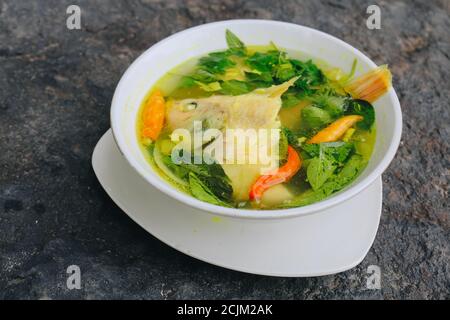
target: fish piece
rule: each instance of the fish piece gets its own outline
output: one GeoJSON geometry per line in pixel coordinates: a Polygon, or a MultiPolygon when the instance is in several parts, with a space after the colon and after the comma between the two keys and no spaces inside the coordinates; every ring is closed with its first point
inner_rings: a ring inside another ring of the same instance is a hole
{"type": "MultiPolygon", "coordinates": [[[[212,128],[220,130],[224,133],[226,129],[277,129],[281,127],[278,118],[278,114],[282,105],[281,96],[298,78],[294,78],[279,85],[255,90],[249,93],[237,96],[215,95],[206,98],[192,99],[185,99],[172,102],[168,108],[167,121],[169,127],[172,131],[178,128],[183,128],[193,131],[194,121],[202,121],[203,129],[212,128]]],[[[251,186],[261,174],[262,169],[268,164],[255,163],[236,164],[225,163],[221,165],[230,179],[233,190],[233,196],[236,201],[247,201],[249,192],[251,186]]],[[[223,144],[224,150],[228,150],[226,135],[224,134],[223,144]]],[[[230,155],[225,153],[224,161],[226,162],[230,155]]],[[[237,151],[247,153],[249,148],[245,149],[237,151]]],[[[268,145],[267,150],[271,156],[271,149],[268,145]]],[[[270,144],[270,136],[265,143],[270,144]]],[[[248,163],[249,157],[246,157],[248,163]]]]}

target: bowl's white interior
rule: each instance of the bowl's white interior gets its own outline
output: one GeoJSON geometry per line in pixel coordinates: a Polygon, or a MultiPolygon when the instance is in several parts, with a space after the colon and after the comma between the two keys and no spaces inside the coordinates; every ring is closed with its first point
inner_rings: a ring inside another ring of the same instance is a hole
{"type": "Polygon", "coordinates": [[[254,45],[265,45],[272,41],[280,47],[303,52],[307,55],[326,61],[330,65],[338,67],[349,73],[354,58],[358,60],[357,76],[376,66],[373,62],[360,52],[349,45],[327,34],[297,25],[272,21],[250,20],[233,20],[209,24],[189,29],[174,35],[160,42],[143,53],[130,67],[123,76],[115,92],[111,112],[111,122],[115,138],[122,152],[131,164],[142,176],[159,189],[180,200],[201,209],[227,215],[247,217],[259,217],[288,216],[311,213],[347,199],[365,188],[379,176],[393,158],[399,142],[401,130],[401,112],[396,94],[393,89],[375,103],[376,113],[377,138],[374,152],[368,166],[351,186],[329,198],[316,204],[300,208],[260,212],[217,207],[197,200],[189,196],[182,194],[154,173],[142,153],[136,137],[136,117],[141,101],[156,81],[173,68],[189,59],[226,48],[225,31],[228,28],[241,38],[244,43],[254,45]]]}

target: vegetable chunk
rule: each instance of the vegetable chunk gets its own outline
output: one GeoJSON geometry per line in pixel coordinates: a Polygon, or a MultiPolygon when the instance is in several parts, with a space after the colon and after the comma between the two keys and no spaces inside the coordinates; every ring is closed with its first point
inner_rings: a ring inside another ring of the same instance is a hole
{"type": "Polygon", "coordinates": [[[363,117],[359,115],[348,115],[350,116],[345,116],[337,120],[324,129],[320,131],[309,140],[308,143],[314,143],[331,142],[336,141],[343,136],[345,132],[357,122],[363,120],[363,117]]]}
{"type": "Polygon", "coordinates": [[[146,138],[150,138],[154,141],[157,139],[163,127],[165,114],[165,101],[161,91],[156,89],[150,96],[144,108],[142,116],[143,117],[143,121],[142,136],[146,138]]]}
{"type": "Polygon", "coordinates": [[[392,81],[392,76],[389,70],[385,64],[351,81],[344,86],[345,91],[351,94],[353,98],[358,99],[365,100],[371,103],[375,101],[386,92],[391,87],[392,81]]]}

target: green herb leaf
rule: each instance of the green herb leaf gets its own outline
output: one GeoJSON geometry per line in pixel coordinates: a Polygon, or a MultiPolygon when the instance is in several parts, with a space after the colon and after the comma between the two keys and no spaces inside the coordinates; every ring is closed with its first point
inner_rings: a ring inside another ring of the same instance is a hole
{"type": "Polygon", "coordinates": [[[313,88],[312,90],[309,84],[308,85],[308,80],[300,77],[295,83],[293,88],[302,96],[308,96],[314,93],[315,90],[313,88]]]}
{"type": "Polygon", "coordinates": [[[308,86],[315,86],[325,83],[326,78],[320,69],[310,60],[304,62],[294,59],[290,59],[290,63],[295,67],[297,75],[301,76],[302,79],[305,80],[308,86]]]}
{"type": "Polygon", "coordinates": [[[311,99],[315,105],[316,106],[321,108],[328,112],[331,116],[335,119],[343,114],[345,107],[346,98],[339,96],[324,94],[319,94],[314,96],[311,99]]]}
{"type": "Polygon", "coordinates": [[[212,191],[207,184],[202,181],[195,173],[191,172],[189,174],[189,182],[190,190],[193,196],[198,199],[212,204],[221,206],[230,207],[230,205],[217,197],[212,191]]]}
{"type": "Polygon", "coordinates": [[[340,141],[336,142],[330,142],[318,144],[303,144],[301,147],[304,151],[308,153],[309,156],[314,157],[318,157],[321,150],[337,164],[340,165],[346,161],[350,154],[354,152],[355,148],[354,144],[349,142],[343,142],[340,141]]]}
{"type": "Polygon", "coordinates": [[[191,173],[195,174],[196,178],[200,179],[202,183],[210,189],[212,194],[223,202],[231,201],[233,190],[228,177],[225,173],[221,165],[216,163],[206,164],[208,163],[194,164],[198,161],[192,156],[190,156],[190,163],[173,164],[170,154],[162,157],[164,164],[169,168],[172,173],[181,179],[188,182],[190,178],[191,173]]]}
{"type": "Polygon", "coordinates": [[[346,142],[339,141],[337,142],[322,143],[322,149],[323,147],[325,153],[329,156],[332,157],[337,164],[341,164],[345,162],[348,158],[350,154],[354,153],[355,149],[354,143],[346,142]]]}
{"type": "Polygon", "coordinates": [[[333,163],[324,152],[320,149],[319,156],[312,159],[309,163],[307,169],[307,175],[308,181],[314,190],[319,189],[327,180],[333,173],[336,167],[333,163]]]}
{"type": "Polygon", "coordinates": [[[280,51],[270,51],[265,53],[261,52],[257,52],[255,53],[251,56],[246,59],[246,62],[251,68],[261,72],[267,72],[272,73],[273,68],[278,64],[280,51]]]}
{"type": "Polygon", "coordinates": [[[296,134],[294,133],[289,129],[285,127],[282,127],[281,131],[286,137],[288,141],[288,144],[292,146],[296,146],[297,144],[297,138],[298,138],[296,134]]]}
{"type": "Polygon", "coordinates": [[[226,33],[226,41],[229,48],[233,50],[238,50],[242,51],[245,50],[245,46],[243,42],[233,33],[229,30],[227,28],[226,33]]]}
{"type": "Polygon", "coordinates": [[[226,95],[239,95],[247,93],[251,91],[251,87],[245,82],[237,80],[231,80],[227,81],[223,81],[221,86],[222,88],[221,92],[226,95]]]}
{"type": "Polygon", "coordinates": [[[190,163],[181,163],[179,166],[183,168],[189,172],[193,172],[201,179],[203,183],[210,187],[212,191],[215,196],[224,201],[230,201],[232,197],[233,190],[228,177],[226,175],[221,165],[216,163],[208,164],[204,163],[200,164],[194,164],[196,159],[192,159],[190,163]]]}
{"type": "Polygon", "coordinates": [[[247,82],[253,86],[254,88],[259,87],[257,88],[265,87],[269,87],[274,84],[273,78],[272,77],[271,72],[262,72],[259,71],[255,72],[245,72],[247,82]]]}
{"type": "Polygon", "coordinates": [[[291,201],[281,206],[284,207],[295,207],[308,205],[321,200],[342,189],[356,179],[367,164],[360,155],[355,154],[347,162],[340,172],[331,176],[322,186],[322,187],[316,190],[311,189],[301,194],[291,201]]]}
{"type": "Polygon", "coordinates": [[[280,64],[276,67],[275,75],[277,79],[281,82],[284,82],[294,77],[296,74],[295,70],[292,64],[288,62],[280,64]]]}
{"type": "Polygon", "coordinates": [[[322,186],[321,191],[324,195],[325,198],[333,193],[340,190],[353,181],[360,173],[365,167],[368,163],[359,155],[356,154],[350,157],[350,158],[341,170],[322,186]]]}
{"type": "Polygon", "coordinates": [[[194,86],[198,85],[199,82],[203,84],[206,84],[217,81],[217,78],[215,74],[211,73],[206,70],[199,68],[192,74],[188,76],[183,76],[181,80],[180,81],[179,88],[190,88],[194,86]]]}
{"type": "Polygon", "coordinates": [[[357,127],[365,130],[369,130],[372,126],[375,120],[375,112],[373,106],[368,102],[364,100],[354,99],[348,100],[345,112],[346,115],[359,115],[363,116],[364,120],[357,122],[357,127]]]}
{"type": "Polygon", "coordinates": [[[341,181],[340,182],[340,183],[342,187],[354,180],[358,175],[365,167],[367,163],[363,158],[362,156],[355,154],[350,158],[342,169],[337,175],[335,180],[341,181]]]}
{"type": "Polygon", "coordinates": [[[211,53],[207,56],[200,58],[199,63],[199,67],[205,71],[214,74],[221,74],[225,73],[226,69],[235,66],[235,64],[229,57],[229,53],[225,51],[215,52],[211,53]]]}
{"type": "Polygon", "coordinates": [[[330,114],[326,111],[320,108],[313,106],[308,106],[302,109],[302,125],[307,128],[312,129],[318,128],[330,123],[334,120],[333,119],[330,114]]]}

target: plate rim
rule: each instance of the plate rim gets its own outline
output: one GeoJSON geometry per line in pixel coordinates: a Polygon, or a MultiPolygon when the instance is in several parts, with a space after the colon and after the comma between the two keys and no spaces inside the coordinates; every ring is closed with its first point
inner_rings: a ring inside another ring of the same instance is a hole
{"type": "MultiPolygon", "coordinates": [[[[244,268],[231,266],[218,262],[212,261],[191,252],[175,246],[164,236],[146,226],[133,215],[128,213],[127,206],[114,196],[112,190],[106,186],[99,176],[96,160],[100,152],[102,145],[107,143],[107,137],[112,135],[111,129],[110,129],[104,133],[95,146],[91,159],[93,170],[100,184],[111,199],[127,216],[144,230],[157,239],[171,248],[198,260],[223,268],[240,272],[265,276],[293,278],[298,277],[315,277],[336,274],[349,270],[360,264],[366,256],[372,246],[377,234],[382,210],[382,182],[381,177],[377,178],[369,187],[376,183],[379,183],[379,190],[375,191],[380,194],[379,209],[377,210],[378,214],[376,221],[376,226],[374,231],[369,240],[367,248],[361,254],[358,258],[342,267],[331,270],[313,273],[294,273],[286,274],[274,272],[257,272],[244,268]]],[[[255,220],[244,217],[227,217],[231,219],[242,219],[250,221],[254,221],[255,220]]],[[[289,219],[301,219],[306,216],[298,216],[296,217],[292,217],[289,219]]],[[[111,137],[111,142],[116,143],[113,137],[111,137]]],[[[344,202],[352,201],[353,197],[350,199],[344,202]]],[[[195,210],[204,211],[194,208],[190,207],[195,210]]],[[[320,213],[315,216],[319,217],[320,213]]],[[[117,146],[118,153],[120,152],[117,146]]]]}

